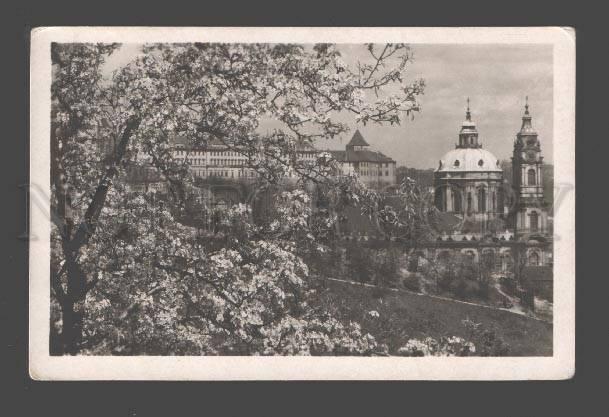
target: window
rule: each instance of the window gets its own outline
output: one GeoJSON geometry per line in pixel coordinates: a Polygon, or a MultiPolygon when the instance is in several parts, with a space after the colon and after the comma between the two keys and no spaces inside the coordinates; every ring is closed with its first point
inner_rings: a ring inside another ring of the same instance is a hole
{"type": "Polygon", "coordinates": [[[529,169],[527,174],[528,178],[528,185],[536,185],[536,174],[535,169],[531,168],[532,169],[529,169]]]}
{"type": "Polygon", "coordinates": [[[461,195],[459,191],[459,190],[453,188],[452,190],[453,206],[453,211],[456,213],[461,213],[462,211],[462,204],[461,195]]]}
{"type": "Polygon", "coordinates": [[[468,192],[467,197],[467,211],[470,212],[472,211],[472,196],[471,192],[468,192]]]}
{"type": "Polygon", "coordinates": [[[459,160],[455,160],[454,163],[454,167],[458,167],[460,166],[460,162],[459,160]]]}
{"type": "Polygon", "coordinates": [[[445,206],[445,190],[442,188],[438,188],[435,192],[435,205],[438,210],[442,211],[446,211],[445,206]]]}
{"type": "Polygon", "coordinates": [[[538,230],[539,225],[538,224],[539,222],[538,215],[536,212],[532,212],[530,215],[530,230],[533,232],[537,232],[538,230]]]}
{"type": "Polygon", "coordinates": [[[486,192],[485,188],[480,188],[478,192],[478,212],[482,213],[486,212],[486,192]]]}
{"type": "Polygon", "coordinates": [[[531,252],[529,256],[529,265],[534,266],[538,266],[539,264],[539,254],[536,252],[531,252]]]}

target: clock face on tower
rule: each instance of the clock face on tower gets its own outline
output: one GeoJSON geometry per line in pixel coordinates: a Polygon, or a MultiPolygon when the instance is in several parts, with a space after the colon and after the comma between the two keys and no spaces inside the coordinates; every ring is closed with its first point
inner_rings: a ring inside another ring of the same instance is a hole
{"type": "Polygon", "coordinates": [[[535,161],[536,159],[536,152],[532,151],[530,151],[526,153],[526,159],[529,161],[535,161]]]}

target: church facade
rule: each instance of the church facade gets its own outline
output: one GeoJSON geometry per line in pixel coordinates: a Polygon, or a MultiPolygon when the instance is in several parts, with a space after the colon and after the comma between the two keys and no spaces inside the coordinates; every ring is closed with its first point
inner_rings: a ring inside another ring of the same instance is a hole
{"type": "Polygon", "coordinates": [[[435,204],[440,214],[452,217],[451,227],[438,231],[437,243],[432,250],[436,259],[453,256],[457,253],[467,254],[477,261],[486,263],[505,274],[512,275],[525,285],[535,289],[531,294],[543,287],[551,293],[552,261],[552,231],[548,220],[551,215],[545,202],[542,183],[543,159],[540,140],[532,125],[532,120],[527,100],[521,126],[514,141],[512,159],[512,171],[511,186],[505,177],[499,161],[491,152],[483,149],[476,124],[472,120],[468,99],[468,106],[455,149],[449,151],[442,157],[434,174],[434,192],[435,204]]]}
{"type": "Polygon", "coordinates": [[[493,154],[482,147],[476,125],[471,118],[471,114],[468,103],[465,122],[463,122],[456,147],[443,156],[434,174],[435,199],[437,208],[442,212],[452,213],[480,226],[485,227],[502,217],[504,211],[503,206],[503,173],[499,161],[493,154]]]}

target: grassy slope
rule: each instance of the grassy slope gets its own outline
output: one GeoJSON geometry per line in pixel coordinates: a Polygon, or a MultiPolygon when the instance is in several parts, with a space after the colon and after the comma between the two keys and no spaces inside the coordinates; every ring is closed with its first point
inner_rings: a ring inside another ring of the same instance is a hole
{"type": "Polygon", "coordinates": [[[327,281],[327,288],[321,291],[318,301],[344,318],[360,322],[365,330],[375,336],[378,340],[388,344],[392,354],[410,338],[453,336],[467,337],[467,332],[461,321],[467,318],[483,325],[486,329],[493,329],[510,347],[509,356],[552,356],[552,325],[507,311],[497,310],[445,300],[439,300],[427,296],[400,292],[385,291],[379,298],[378,289],[333,281],[327,281]],[[380,319],[371,319],[367,312],[375,309],[380,315],[380,319]]]}

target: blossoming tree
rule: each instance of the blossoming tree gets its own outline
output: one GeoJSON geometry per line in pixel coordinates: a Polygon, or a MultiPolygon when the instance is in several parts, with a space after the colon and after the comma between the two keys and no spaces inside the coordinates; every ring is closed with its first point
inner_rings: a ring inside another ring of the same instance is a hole
{"type": "Polygon", "coordinates": [[[204,44],[160,44],[144,46],[142,56],[115,72],[110,81],[101,77],[105,58],[121,45],[53,44],[52,123],[52,240],[51,284],[53,300],[61,313],[57,323],[58,353],[249,354],[370,354],[382,349],[370,336],[363,334],[356,323],[341,323],[325,313],[309,307],[308,269],[298,254],[304,246],[313,248],[332,222],[306,222],[311,213],[305,188],[277,197],[277,218],[265,228],[252,225],[246,207],[235,207],[225,214],[226,234],[205,240],[176,220],[192,180],[187,163],[173,154],[171,137],[182,136],[193,146],[203,146],[215,139],[247,158],[247,163],[266,184],[279,184],[288,173],[295,173],[300,183],[319,183],[355,200],[374,198],[355,179],[333,177],[334,161],[323,154],[312,163],[298,159],[296,145],[343,134],[349,127],[335,119],[338,114],[348,112],[360,123],[397,123],[418,109],[416,98],[423,90],[423,81],[405,82],[405,70],[412,56],[406,44],[366,45],[369,58],[353,69],[347,65],[334,45],[204,44]],[[118,179],[131,164],[146,162],[158,170],[169,185],[170,203],[162,205],[143,193],[133,193],[118,179]],[[258,132],[261,121],[266,119],[278,120],[282,127],[266,134],[258,132]]]}

